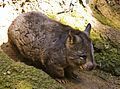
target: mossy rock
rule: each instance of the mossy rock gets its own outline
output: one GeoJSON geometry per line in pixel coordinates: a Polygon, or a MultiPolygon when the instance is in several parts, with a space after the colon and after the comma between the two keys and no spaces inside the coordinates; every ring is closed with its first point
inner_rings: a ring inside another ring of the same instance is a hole
{"type": "Polygon", "coordinates": [[[119,30],[120,28],[120,23],[119,25],[120,21],[120,9],[119,11],[120,5],[119,5],[116,3],[111,1],[117,1],[115,0],[94,0],[93,2],[89,2],[91,3],[90,6],[92,10],[93,14],[94,17],[103,24],[106,25],[107,25],[119,30]],[[115,5],[110,5],[113,4],[115,5]]]}
{"type": "Polygon", "coordinates": [[[37,69],[31,66],[28,66],[22,63],[18,62],[16,62],[12,60],[4,53],[0,51],[0,89],[64,89],[64,87],[62,86],[54,80],[48,75],[41,70],[39,69],[37,69]]]}
{"type": "Polygon", "coordinates": [[[114,75],[120,76],[120,37],[119,39],[120,31],[120,14],[118,12],[120,11],[116,8],[120,8],[120,5],[116,4],[115,1],[116,0],[92,0],[94,1],[90,2],[90,6],[93,13],[93,16],[100,22],[96,24],[96,27],[98,28],[93,28],[98,32],[94,32],[93,36],[92,37],[94,43],[95,51],[95,58],[97,62],[100,66],[100,69],[108,72],[114,75]],[[115,4],[111,6],[110,3],[113,4],[113,3],[115,4]]]}
{"type": "Polygon", "coordinates": [[[114,42],[113,45],[111,41],[110,43],[107,39],[107,41],[103,40],[102,41],[98,40],[94,40],[95,54],[95,59],[97,63],[98,64],[100,69],[110,73],[114,75],[120,76],[120,51],[118,46],[115,47],[115,46],[114,42]]]}

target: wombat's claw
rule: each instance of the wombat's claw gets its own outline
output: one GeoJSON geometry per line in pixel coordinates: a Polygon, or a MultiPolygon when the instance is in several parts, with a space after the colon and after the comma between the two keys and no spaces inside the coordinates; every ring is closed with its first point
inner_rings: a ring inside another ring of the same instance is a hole
{"type": "Polygon", "coordinates": [[[72,79],[78,82],[80,82],[80,77],[77,75],[73,73],[72,74],[72,79]]]}
{"type": "Polygon", "coordinates": [[[82,66],[79,67],[81,68],[79,69],[84,70],[84,67],[82,66]]]}
{"type": "Polygon", "coordinates": [[[54,79],[58,82],[64,84],[65,84],[69,81],[66,79],[54,79]]]}

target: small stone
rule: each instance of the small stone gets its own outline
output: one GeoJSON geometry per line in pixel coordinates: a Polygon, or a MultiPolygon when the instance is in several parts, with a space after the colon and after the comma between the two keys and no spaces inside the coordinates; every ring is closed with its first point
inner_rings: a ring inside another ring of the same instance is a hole
{"type": "Polygon", "coordinates": [[[6,75],[6,73],[2,73],[5,75],[6,75]]]}
{"type": "Polygon", "coordinates": [[[9,71],[7,71],[7,74],[11,74],[11,72],[9,71]]]}

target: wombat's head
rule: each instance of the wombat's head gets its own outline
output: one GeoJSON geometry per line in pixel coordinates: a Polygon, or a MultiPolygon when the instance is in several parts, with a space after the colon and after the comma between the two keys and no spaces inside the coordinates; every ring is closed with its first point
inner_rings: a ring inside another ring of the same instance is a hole
{"type": "Polygon", "coordinates": [[[91,40],[89,37],[90,36],[91,24],[89,23],[86,28],[84,32],[79,31],[75,31],[71,30],[69,33],[68,37],[66,41],[67,55],[67,60],[69,64],[69,66],[73,67],[73,68],[77,67],[81,67],[87,70],[92,70],[96,65],[94,60],[93,47],[91,40]]]}

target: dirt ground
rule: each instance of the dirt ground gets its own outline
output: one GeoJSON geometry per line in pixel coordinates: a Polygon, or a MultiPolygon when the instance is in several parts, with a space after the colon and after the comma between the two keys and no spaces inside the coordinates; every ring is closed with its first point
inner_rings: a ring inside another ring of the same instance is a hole
{"type": "MultiPolygon", "coordinates": [[[[67,81],[67,83],[63,84],[64,83],[60,83],[64,86],[65,86],[66,89],[120,89],[120,77],[116,77],[111,75],[108,73],[106,73],[97,69],[96,70],[90,71],[82,71],[78,73],[80,78],[80,82],[72,81],[67,81]]],[[[17,60],[21,60],[22,57],[16,52],[15,53],[14,48],[10,48],[12,47],[7,43],[5,45],[4,43],[1,47],[2,50],[10,57],[14,60],[16,61],[17,60]]]]}

